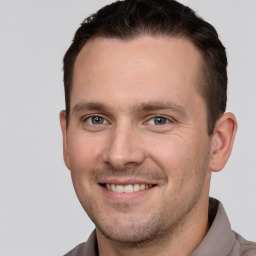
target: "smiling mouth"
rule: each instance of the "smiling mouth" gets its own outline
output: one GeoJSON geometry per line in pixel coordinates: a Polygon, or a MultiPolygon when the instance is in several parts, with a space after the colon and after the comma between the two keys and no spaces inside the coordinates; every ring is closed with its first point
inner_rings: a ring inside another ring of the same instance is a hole
{"type": "Polygon", "coordinates": [[[157,185],[151,184],[129,184],[125,185],[113,184],[106,183],[108,184],[100,184],[100,185],[105,187],[107,190],[119,193],[131,193],[140,191],[152,188],[153,187],[157,185]]]}

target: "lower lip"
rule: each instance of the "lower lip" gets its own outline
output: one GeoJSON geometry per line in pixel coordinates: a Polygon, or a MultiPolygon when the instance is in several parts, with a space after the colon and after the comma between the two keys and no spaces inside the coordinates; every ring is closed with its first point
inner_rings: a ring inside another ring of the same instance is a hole
{"type": "Polygon", "coordinates": [[[103,186],[100,185],[101,188],[107,197],[114,200],[130,200],[138,198],[143,196],[151,191],[156,187],[154,185],[153,187],[138,191],[129,193],[120,193],[113,191],[109,190],[103,186]]]}

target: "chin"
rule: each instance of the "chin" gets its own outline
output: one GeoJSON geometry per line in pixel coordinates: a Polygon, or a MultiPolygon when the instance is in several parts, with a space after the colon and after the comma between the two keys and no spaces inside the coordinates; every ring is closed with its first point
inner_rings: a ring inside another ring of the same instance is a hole
{"type": "Polygon", "coordinates": [[[156,235],[150,232],[150,233],[146,231],[142,232],[138,232],[135,230],[122,230],[122,232],[116,232],[109,230],[102,230],[99,228],[98,228],[103,235],[108,239],[117,243],[123,244],[128,246],[129,247],[140,246],[138,245],[142,246],[149,243],[153,240],[156,235]]]}
{"type": "Polygon", "coordinates": [[[150,221],[146,221],[142,222],[134,219],[134,220],[128,222],[116,220],[111,224],[105,225],[102,223],[96,225],[98,233],[99,231],[103,236],[109,240],[119,243],[128,247],[143,247],[162,237],[162,234],[166,232],[160,228],[156,220],[152,219],[150,221]]]}

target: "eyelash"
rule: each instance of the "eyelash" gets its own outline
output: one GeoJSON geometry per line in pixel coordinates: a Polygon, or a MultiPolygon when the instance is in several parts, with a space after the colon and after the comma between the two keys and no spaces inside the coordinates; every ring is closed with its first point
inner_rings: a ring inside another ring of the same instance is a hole
{"type": "MultiPolygon", "coordinates": [[[[88,122],[88,120],[93,118],[98,117],[103,119],[103,122],[107,121],[108,122],[109,122],[105,117],[98,114],[93,114],[95,115],[91,115],[83,117],[82,120],[83,122],[87,122],[91,125],[97,125],[92,123],[93,122],[88,122]]],[[[97,124],[100,125],[102,124],[97,124]]]]}
{"type": "Polygon", "coordinates": [[[150,123],[148,122],[152,120],[154,123],[155,124],[151,124],[149,125],[159,126],[163,126],[173,122],[174,120],[172,118],[164,116],[165,115],[157,115],[153,116],[146,121],[145,123],[150,123]],[[164,119],[166,123],[165,123],[161,125],[162,124],[157,125],[155,122],[155,120],[158,118],[164,119]]]}

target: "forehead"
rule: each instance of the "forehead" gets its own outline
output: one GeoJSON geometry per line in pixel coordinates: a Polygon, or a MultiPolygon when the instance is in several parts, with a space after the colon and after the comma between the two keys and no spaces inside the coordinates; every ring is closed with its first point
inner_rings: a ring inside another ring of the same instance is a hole
{"type": "Polygon", "coordinates": [[[73,86],[71,94],[71,106],[75,104],[80,100],[84,100],[83,97],[92,98],[91,100],[104,101],[106,96],[111,97],[115,100],[119,99],[121,104],[124,101],[129,102],[131,98],[138,101],[143,97],[154,97],[154,100],[169,97],[184,100],[189,97],[189,93],[197,93],[197,85],[199,81],[200,66],[202,57],[199,52],[189,40],[182,38],[174,38],[160,37],[142,36],[135,39],[125,41],[116,39],[96,38],[87,42],[77,57],[74,68],[73,81],[73,86]]]}

